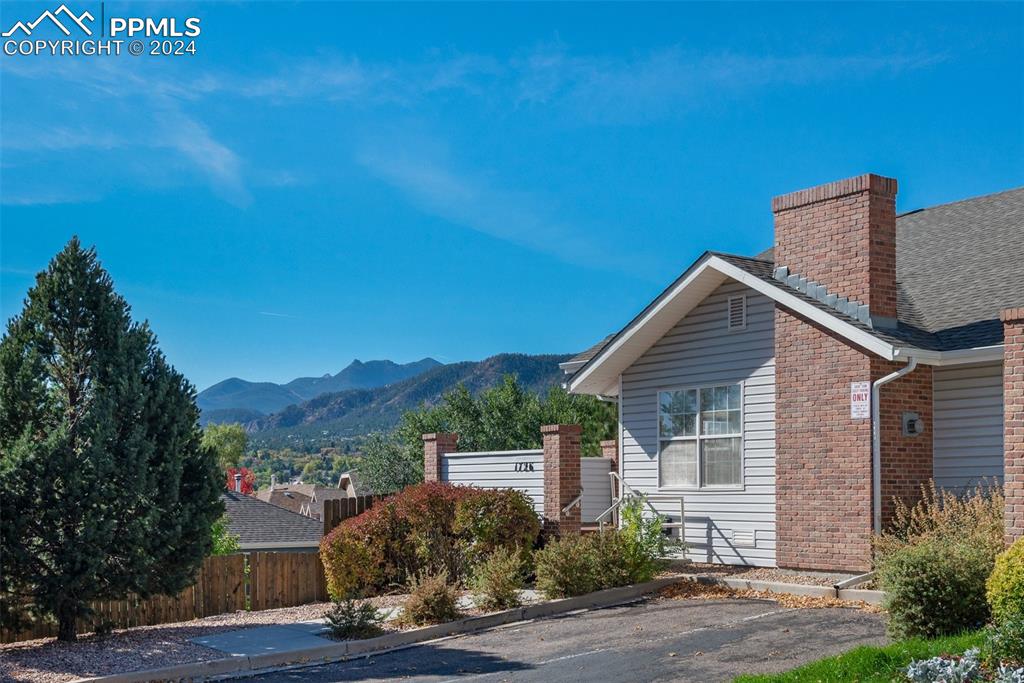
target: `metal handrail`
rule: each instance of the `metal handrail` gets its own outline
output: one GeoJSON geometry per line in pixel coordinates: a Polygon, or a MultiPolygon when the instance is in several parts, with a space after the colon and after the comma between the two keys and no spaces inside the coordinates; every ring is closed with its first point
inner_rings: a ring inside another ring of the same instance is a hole
{"type": "MultiPolygon", "coordinates": [[[[660,518],[664,516],[651,503],[648,495],[638,492],[621,478],[617,472],[609,471],[613,491],[617,480],[624,495],[613,498],[612,505],[598,516],[595,521],[599,523],[601,529],[604,529],[604,518],[611,513],[622,506],[629,496],[634,496],[640,499],[654,515],[660,518]]],[[[665,523],[664,528],[676,528],[685,529],[685,505],[683,497],[678,495],[680,510],[680,521],[676,523],[665,523]]]]}
{"type": "Polygon", "coordinates": [[[567,515],[572,508],[577,505],[581,504],[583,496],[583,490],[581,487],[580,493],[570,502],[566,506],[562,508],[562,514],[567,515]]]}

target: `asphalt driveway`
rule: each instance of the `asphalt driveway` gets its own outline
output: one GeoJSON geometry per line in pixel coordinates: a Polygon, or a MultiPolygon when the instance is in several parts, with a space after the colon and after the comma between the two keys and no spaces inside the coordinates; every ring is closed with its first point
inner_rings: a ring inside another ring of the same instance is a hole
{"type": "Polygon", "coordinates": [[[780,671],[863,644],[886,643],[882,616],[849,609],[788,609],[766,600],[653,600],[629,605],[518,624],[478,634],[444,640],[370,658],[261,676],[255,679],[263,683],[407,680],[428,682],[469,681],[727,681],[739,673],[780,671]]]}

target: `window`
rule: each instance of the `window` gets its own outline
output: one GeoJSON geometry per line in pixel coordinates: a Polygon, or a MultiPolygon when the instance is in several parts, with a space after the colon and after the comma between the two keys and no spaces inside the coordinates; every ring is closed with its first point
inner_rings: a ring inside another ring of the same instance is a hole
{"type": "Polygon", "coordinates": [[[659,392],[659,468],[660,486],[693,488],[710,487],[734,487],[742,485],[742,427],[741,388],[739,384],[665,391],[659,392]]]}
{"type": "Polygon", "coordinates": [[[737,330],[744,329],[746,325],[746,296],[734,296],[728,298],[727,326],[729,330],[737,330]]]}

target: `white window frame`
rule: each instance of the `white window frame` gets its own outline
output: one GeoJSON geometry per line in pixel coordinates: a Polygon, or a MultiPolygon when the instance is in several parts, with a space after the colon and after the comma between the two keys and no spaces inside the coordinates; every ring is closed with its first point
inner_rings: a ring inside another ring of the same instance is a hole
{"type": "Polygon", "coordinates": [[[748,310],[747,306],[748,304],[746,294],[741,295],[735,295],[727,297],[726,326],[728,332],[738,332],[746,329],[747,325],[748,310]],[[740,300],[742,309],[742,321],[739,326],[731,326],[732,316],[732,305],[734,300],[740,300]]]}
{"type": "Polygon", "coordinates": [[[656,389],[655,396],[657,431],[656,451],[658,459],[658,490],[667,492],[686,491],[745,491],[745,381],[727,382],[720,381],[708,384],[664,387],[656,389]],[[701,423],[701,390],[722,386],[739,386],[740,394],[740,425],[738,434],[720,434],[708,435],[702,434],[701,423]],[[739,437],[740,463],[740,484],[720,485],[703,485],[703,440],[739,437]],[[661,435],[661,405],[660,394],[666,392],[696,390],[697,395],[696,432],[695,436],[667,437],[663,439],[661,435]],[[697,441],[697,459],[696,464],[697,486],[679,486],[665,485],[661,480],[661,472],[660,461],[663,441],[697,441]]]}

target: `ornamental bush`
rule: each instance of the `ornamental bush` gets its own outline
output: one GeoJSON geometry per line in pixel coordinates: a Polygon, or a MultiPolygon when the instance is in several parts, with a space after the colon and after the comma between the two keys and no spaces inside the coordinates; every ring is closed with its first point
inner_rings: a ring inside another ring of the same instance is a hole
{"type": "Polygon", "coordinates": [[[633,534],[626,531],[611,530],[598,533],[579,535],[567,535],[551,542],[535,553],[536,587],[548,598],[564,598],[604,589],[649,581],[661,566],[659,557],[655,556],[657,545],[642,544],[633,534]]]}
{"type": "Polygon", "coordinates": [[[994,670],[1001,665],[1014,668],[1024,667],[1024,614],[1017,614],[987,628],[981,650],[984,661],[988,667],[994,670]]]}
{"type": "Polygon", "coordinates": [[[437,574],[424,576],[412,576],[408,583],[408,597],[403,606],[403,611],[399,619],[403,623],[415,626],[443,623],[455,620],[460,616],[458,608],[458,590],[449,580],[447,573],[443,571],[437,574]]]}
{"type": "Polygon", "coordinates": [[[462,549],[467,562],[471,568],[483,561],[499,548],[519,548],[520,563],[527,562],[540,532],[540,522],[534,510],[531,500],[522,492],[513,490],[479,490],[476,494],[464,498],[457,503],[453,530],[463,540],[462,549]]]}
{"type": "Polygon", "coordinates": [[[331,609],[324,614],[331,636],[339,640],[362,639],[373,637],[382,633],[381,624],[383,620],[375,606],[368,601],[359,601],[351,599],[334,602],[331,609]]]}
{"type": "Polygon", "coordinates": [[[986,549],[971,543],[930,539],[892,551],[886,555],[879,566],[879,580],[886,593],[884,605],[889,615],[888,628],[892,636],[899,639],[918,636],[929,638],[957,633],[982,626],[988,617],[988,607],[985,600],[985,582],[991,567],[991,560],[986,549]]]}
{"type": "Polygon", "coordinates": [[[522,552],[515,548],[499,547],[492,552],[488,558],[476,564],[470,584],[476,594],[475,601],[480,608],[490,611],[509,609],[521,605],[519,590],[523,588],[524,581],[522,552]]]}
{"type": "Polygon", "coordinates": [[[345,521],[324,538],[321,544],[321,556],[325,569],[329,593],[334,599],[375,594],[403,585],[409,576],[446,574],[452,582],[459,583],[466,577],[470,565],[497,548],[525,548],[527,553],[536,541],[539,523],[531,507],[523,505],[523,494],[509,490],[494,491],[437,482],[428,482],[409,487],[358,516],[345,521]]]}
{"type": "Polygon", "coordinates": [[[994,621],[998,624],[1014,619],[1024,621],[1024,538],[1017,540],[996,558],[993,570],[987,581],[987,597],[994,621]]]}

